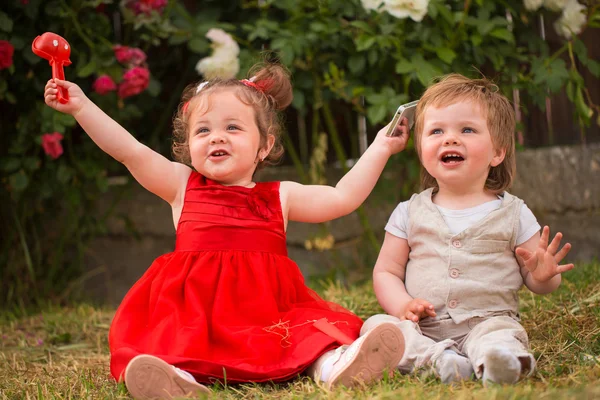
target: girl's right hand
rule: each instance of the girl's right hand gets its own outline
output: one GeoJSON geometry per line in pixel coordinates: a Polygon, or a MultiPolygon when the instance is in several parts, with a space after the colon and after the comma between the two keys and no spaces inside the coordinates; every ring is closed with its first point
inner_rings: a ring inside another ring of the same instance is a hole
{"type": "Polygon", "coordinates": [[[83,107],[88,100],[88,99],[78,85],[71,82],[55,79],[50,79],[45,86],[44,98],[46,104],[60,112],[75,116],[83,107]],[[65,104],[60,103],[57,98],[58,85],[68,91],[69,99],[67,103],[65,104]]]}
{"type": "Polygon", "coordinates": [[[408,303],[405,309],[404,314],[400,319],[405,320],[409,320],[415,322],[419,322],[419,320],[427,316],[431,317],[435,317],[436,315],[433,305],[429,302],[423,299],[415,298],[408,303]]]}

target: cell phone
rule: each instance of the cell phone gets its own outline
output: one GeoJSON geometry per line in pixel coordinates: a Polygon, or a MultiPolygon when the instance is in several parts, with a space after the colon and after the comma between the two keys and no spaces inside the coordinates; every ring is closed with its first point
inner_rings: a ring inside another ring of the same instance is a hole
{"type": "Polygon", "coordinates": [[[385,136],[396,136],[396,127],[404,118],[408,118],[408,129],[410,130],[414,124],[415,115],[416,107],[418,103],[418,100],[402,105],[398,108],[387,132],[385,136]]]}

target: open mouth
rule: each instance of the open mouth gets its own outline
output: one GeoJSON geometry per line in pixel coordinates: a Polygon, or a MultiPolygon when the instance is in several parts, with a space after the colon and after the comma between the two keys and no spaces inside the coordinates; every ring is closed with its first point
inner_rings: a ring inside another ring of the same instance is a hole
{"type": "Polygon", "coordinates": [[[214,157],[218,158],[223,157],[229,155],[229,153],[223,150],[216,150],[210,153],[210,157],[214,157]]]}
{"type": "Polygon", "coordinates": [[[442,155],[441,160],[444,163],[452,164],[457,163],[464,161],[464,157],[458,153],[449,152],[442,155]]]}

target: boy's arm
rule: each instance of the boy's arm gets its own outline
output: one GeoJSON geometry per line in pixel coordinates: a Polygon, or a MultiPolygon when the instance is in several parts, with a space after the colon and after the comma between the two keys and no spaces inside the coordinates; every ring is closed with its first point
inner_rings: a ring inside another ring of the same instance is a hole
{"type": "Polygon", "coordinates": [[[407,318],[417,323],[420,318],[427,316],[435,317],[436,315],[432,304],[423,299],[415,299],[408,294],[404,282],[405,278],[406,266],[410,250],[406,239],[400,238],[386,232],[383,245],[374,268],[373,277],[373,281],[375,293],[378,300],[383,309],[389,314],[403,320],[407,318]]]}
{"type": "Polygon", "coordinates": [[[46,87],[46,103],[59,111],[73,115],[78,122],[92,140],[105,152],[126,166],[136,180],[145,188],[171,204],[178,200],[178,196],[182,188],[184,188],[191,169],[183,164],[171,162],[160,154],[152,150],[135,139],[131,134],[88,99],[78,86],[70,82],[56,80],[55,84],[50,80],[46,87]],[[70,101],[66,104],[58,103],[53,96],[56,90],[56,84],[62,86],[69,91],[70,101]]]}
{"type": "Polygon", "coordinates": [[[304,185],[289,181],[281,183],[282,204],[284,209],[284,214],[290,220],[302,222],[318,223],[332,220],[348,214],[357,209],[364,201],[373,189],[390,156],[403,150],[408,139],[408,131],[405,126],[398,125],[398,129],[401,134],[389,138],[385,134],[387,127],[383,128],[378,134],[375,140],[354,166],[338,183],[335,187],[320,185],[304,185]]]}
{"type": "Polygon", "coordinates": [[[561,282],[561,274],[574,268],[573,264],[558,265],[571,249],[570,243],[566,243],[559,251],[560,244],[562,237],[561,232],[557,233],[552,241],[548,245],[549,237],[549,227],[545,226],[542,231],[543,234],[537,233],[524,243],[518,246],[515,250],[516,257],[521,268],[521,274],[524,280],[525,285],[533,292],[537,294],[547,294],[557,289],[561,282]]]}

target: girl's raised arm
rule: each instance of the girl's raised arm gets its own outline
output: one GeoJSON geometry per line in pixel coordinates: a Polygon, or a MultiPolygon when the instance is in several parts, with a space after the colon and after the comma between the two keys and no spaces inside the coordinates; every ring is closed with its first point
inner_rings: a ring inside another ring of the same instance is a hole
{"type": "Polygon", "coordinates": [[[282,208],[287,219],[295,221],[317,223],[332,220],[350,213],[358,208],[370,194],[383,170],[390,156],[404,149],[409,137],[408,130],[405,125],[407,121],[403,121],[403,125],[398,125],[399,135],[391,137],[386,136],[387,126],[380,130],[375,140],[354,166],[338,183],[335,187],[319,185],[304,185],[293,182],[281,182],[281,188],[282,208]]]}
{"type": "Polygon", "coordinates": [[[47,105],[61,112],[73,115],[78,122],[92,140],[105,152],[126,166],[136,180],[145,188],[171,204],[178,200],[186,185],[191,169],[183,164],[172,162],[141,143],[126,130],[87,98],[81,89],[75,84],[69,81],[49,80],[45,89],[45,101],[47,105]],[[56,94],[58,90],[57,85],[67,89],[70,97],[67,104],[63,104],[57,101],[56,94]]]}

